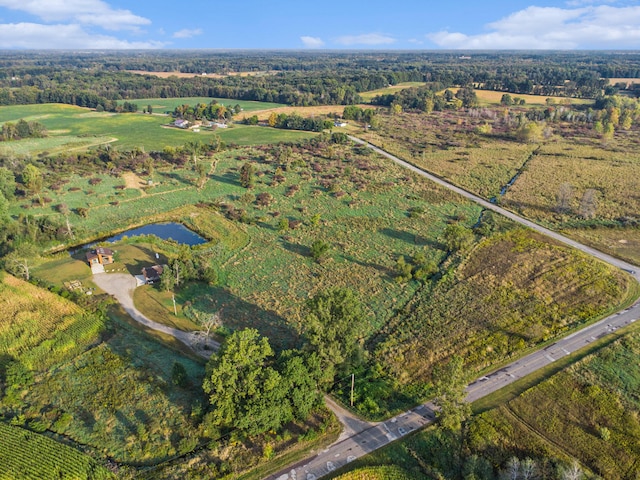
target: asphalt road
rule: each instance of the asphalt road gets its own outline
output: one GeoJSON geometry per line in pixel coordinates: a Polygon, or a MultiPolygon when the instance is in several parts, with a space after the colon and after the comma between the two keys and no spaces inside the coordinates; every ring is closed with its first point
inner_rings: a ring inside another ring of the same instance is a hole
{"type": "MultiPolygon", "coordinates": [[[[267,480],[315,480],[356,459],[432,422],[435,418],[434,405],[428,402],[391,419],[371,426],[359,432],[355,432],[348,438],[340,437],[337,443],[309,458],[268,477],[267,480]]],[[[636,321],[640,316],[640,302],[636,302],[633,306],[597,322],[554,343],[474,381],[467,388],[467,401],[472,402],[492,393],[507,385],[584,347],[594,341],[636,321]]],[[[438,177],[428,173],[360,139],[350,136],[352,141],[366,146],[398,164],[451,190],[479,204],[508,218],[624,270],[640,281],[640,268],[589,247],[536,224],[456,186],[452,185],[438,177]]]]}

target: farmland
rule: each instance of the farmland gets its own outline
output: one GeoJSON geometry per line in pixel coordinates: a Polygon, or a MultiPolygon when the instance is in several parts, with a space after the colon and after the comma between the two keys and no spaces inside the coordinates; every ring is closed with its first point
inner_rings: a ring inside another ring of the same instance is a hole
{"type": "Polygon", "coordinates": [[[26,430],[0,423],[0,464],[3,470],[0,477],[4,479],[25,480],[36,478],[68,478],[94,480],[106,480],[116,478],[113,474],[93,460],[92,458],[42,435],[36,434],[26,430]]]}
{"type": "MultiPolygon", "coordinates": [[[[229,128],[196,133],[175,128],[161,128],[172,120],[168,117],[159,115],[131,114],[120,114],[104,112],[96,112],[85,108],[54,104],[4,107],[0,110],[0,123],[22,119],[41,122],[48,130],[50,137],[39,139],[27,139],[0,144],[0,154],[8,155],[43,154],[53,154],[108,143],[122,149],[143,148],[147,150],[161,150],[166,146],[180,146],[189,141],[198,140],[206,142],[215,134],[225,142],[246,145],[286,141],[296,141],[312,137],[311,133],[234,125],[229,128]]],[[[257,102],[233,102],[247,105],[248,109],[271,107],[278,104],[261,104],[257,102]]],[[[163,99],[162,105],[182,104],[191,100],[187,98],[173,100],[163,99]]]]}
{"type": "Polygon", "coordinates": [[[360,97],[366,102],[370,101],[375,97],[381,95],[392,94],[404,89],[408,88],[417,87],[424,85],[424,82],[401,82],[401,83],[383,88],[360,93],[360,97]]]}

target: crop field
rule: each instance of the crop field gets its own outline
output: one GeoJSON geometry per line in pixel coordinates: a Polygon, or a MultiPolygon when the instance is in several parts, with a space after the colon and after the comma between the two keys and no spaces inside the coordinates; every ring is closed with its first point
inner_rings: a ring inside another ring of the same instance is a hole
{"type": "MultiPolygon", "coordinates": [[[[149,151],[162,149],[166,146],[179,146],[191,141],[198,140],[206,142],[214,135],[218,135],[225,142],[243,145],[249,145],[300,140],[313,137],[314,133],[282,130],[262,127],[251,127],[235,124],[226,129],[209,130],[197,132],[175,128],[162,128],[171,122],[171,118],[160,115],[147,115],[140,113],[119,114],[104,112],[96,112],[85,108],[54,104],[14,106],[0,108],[0,123],[22,119],[41,122],[47,129],[50,136],[42,139],[26,139],[0,143],[0,152],[7,154],[52,154],[64,152],[69,148],[83,148],[106,143],[110,143],[121,149],[140,147],[149,151]]],[[[265,107],[259,102],[252,102],[251,108],[265,107]]],[[[177,99],[176,103],[181,104],[185,99],[177,99]]],[[[279,104],[265,104],[270,106],[279,104]]]]}
{"type": "MultiPolygon", "coordinates": [[[[547,105],[547,99],[551,99],[555,105],[587,105],[595,103],[590,99],[584,99],[565,97],[522,94],[508,93],[513,98],[517,97],[525,101],[525,105],[534,105],[536,106],[547,105]]],[[[476,89],[475,91],[480,105],[500,105],[502,97],[507,92],[476,89]]],[[[449,88],[453,93],[457,92],[458,88],[449,88]]]]}
{"type": "MultiPolygon", "coordinates": [[[[254,111],[250,113],[258,116],[259,121],[266,121],[272,113],[289,115],[296,114],[305,117],[317,117],[315,116],[327,117],[342,116],[345,107],[341,105],[324,105],[320,106],[297,107],[285,106],[254,111]]],[[[361,107],[366,107],[366,105],[361,105],[361,107]]]]}
{"type": "Polygon", "coordinates": [[[0,355],[19,362],[29,370],[44,371],[66,359],[82,352],[98,339],[101,332],[104,328],[104,323],[100,318],[85,312],[73,303],[7,274],[0,281],[0,308],[3,320],[0,326],[0,355]]]}
{"type": "Polygon", "coordinates": [[[178,78],[210,77],[213,78],[222,78],[228,76],[238,76],[242,77],[270,75],[278,73],[275,71],[256,71],[234,72],[229,72],[221,74],[208,72],[204,75],[201,73],[165,72],[161,72],[137,70],[127,70],[131,73],[156,76],[160,78],[168,78],[174,76],[178,78]]]}
{"type": "Polygon", "coordinates": [[[421,82],[402,82],[385,88],[363,92],[359,93],[360,97],[366,102],[370,102],[373,98],[380,95],[393,94],[401,90],[408,88],[417,87],[425,85],[425,83],[421,82]]]}
{"type": "Polygon", "coordinates": [[[107,480],[116,478],[110,471],[100,465],[90,457],[70,447],[64,445],[44,436],[16,427],[10,426],[0,422],[0,464],[2,468],[0,478],[10,480],[28,480],[38,478],[71,478],[79,480],[107,480]]]}

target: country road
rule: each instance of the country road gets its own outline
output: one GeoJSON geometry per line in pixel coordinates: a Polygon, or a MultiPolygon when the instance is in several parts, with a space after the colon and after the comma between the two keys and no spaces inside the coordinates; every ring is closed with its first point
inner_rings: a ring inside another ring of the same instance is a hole
{"type": "MultiPolygon", "coordinates": [[[[433,404],[429,402],[347,437],[341,436],[336,443],[319,453],[268,477],[267,480],[315,480],[370,452],[382,447],[399,438],[434,421],[435,417],[433,404]]],[[[516,361],[474,381],[467,388],[467,400],[471,402],[480,399],[525,376],[556,361],[562,357],[577,351],[598,339],[636,321],[640,316],[640,302],[636,302],[633,306],[588,326],[516,361]]],[[[352,141],[364,145],[401,166],[435,182],[486,208],[612,265],[625,271],[640,282],[640,268],[589,247],[534,223],[420,169],[356,137],[348,136],[352,141]]]]}

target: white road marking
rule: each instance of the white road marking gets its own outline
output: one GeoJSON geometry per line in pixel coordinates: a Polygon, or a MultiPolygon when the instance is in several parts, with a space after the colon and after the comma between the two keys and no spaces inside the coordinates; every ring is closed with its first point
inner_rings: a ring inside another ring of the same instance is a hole
{"type": "Polygon", "coordinates": [[[544,356],[551,362],[555,362],[555,359],[549,355],[548,354],[544,356]]]}

